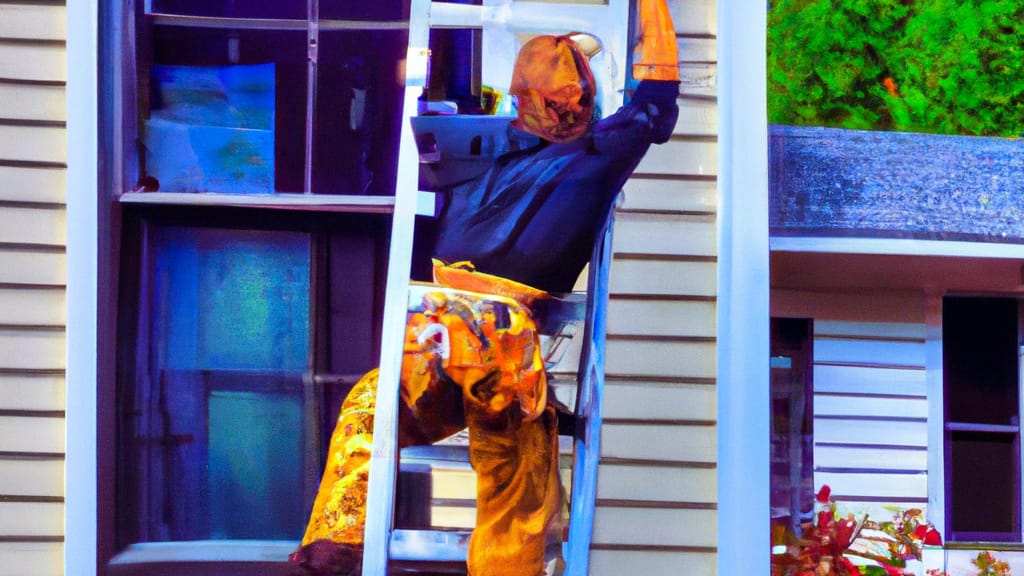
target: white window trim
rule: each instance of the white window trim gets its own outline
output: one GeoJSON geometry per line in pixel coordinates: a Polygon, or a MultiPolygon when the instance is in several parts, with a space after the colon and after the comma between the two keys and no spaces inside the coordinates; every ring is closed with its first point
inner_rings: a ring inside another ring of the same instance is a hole
{"type": "Polygon", "coordinates": [[[927,519],[942,535],[946,536],[945,523],[945,482],[944,413],[942,339],[943,334],[942,321],[942,308],[943,290],[926,290],[925,303],[926,349],[925,353],[926,385],[928,408],[927,441],[928,498],[927,519]]]}
{"type": "Polygon", "coordinates": [[[69,1],[66,8],[67,34],[66,51],[67,64],[66,104],[67,112],[66,232],[67,260],[66,397],[65,472],[64,573],[79,576],[95,576],[97,567],[97,349],[98,237],[98,23],[99,11],[98,0],[69,1]]]}
{"type": "MultiPolygon", "coordinates": [[[[943,342],[943,299],[947,292],[941,288],[926,289],[925,297],[926,349],[926,377],[928,408],[928,429],[927,433],[928,449],[928,500],[927,519],[946,540],[948,536],[945,524],[946,515],[945,420],[943,342]]],[[[1024,414],[1024,361],[1018,367],[1019,414],[1024,414]]],[[[1021,505],[1024,509],[1024,470],[1021,470],[1021,505]]],[[[1021,442],[1021,466],[1024,467],[1024,442],[1021,442]]],[[[1021,298],[1016,294],[1003,294],[1008,298],[1021,298]]],[[[1018,349],[1018,355],[1024,355],[1024,349],[1018,349]]]]}
{"type": "Polygon", "coordinates": [[[718,60],[719,151],[717,372],[718,406],[718,509],[717,574],[726,575],[740,574],[756,576],[769,574],[769,450],[769,266],[766,65],[765,45],[767,12],[763,2],[750,1],[742,3],[719,0],[717,8],[718,28],[717,40],[718,60]]]}

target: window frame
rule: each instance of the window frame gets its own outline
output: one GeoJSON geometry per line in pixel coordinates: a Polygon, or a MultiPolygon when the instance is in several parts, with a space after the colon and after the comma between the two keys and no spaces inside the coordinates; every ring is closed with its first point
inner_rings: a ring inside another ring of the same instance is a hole
{"type": "MultiPolygon", "coordinates": [[[[146,192],[133,189],[139,164],[135,141],[138,117],[135,42],[143,1],[122,3],[111,0],[90,0],[69,11],[69,22],[89,23],[93,26],[69,25],[69,55],[77,55],[81,65],[69,66],[69,126],[73,116],[81,132],[71,132],[78,147],[68,152],[77,171],[68,170],[69,274],[83,290],[69,295],[69,340],[77,344],[69,349],[68,392],[69,430],[90,430],[96,434],[68,434],[68,457],[67,508],[65,568],[67,572],[105,573],[109,561],[123,550],[124,542],[118,542],[117,489],[118,462],[115,447],[118,441],[119,324],[130,311],[119,305],[124,262],[132,236],[124,231],[145,212],[164,210],[194,213],[197,222],[226,209],[308,221],[310,230],[319,219],[329,219],[336,213],[389,219],[395,212],[394,185],[388,195],[313,194],[308,184],[301,193],[278,193],[267,196],[209,193],[146,192]],[[90,53],[100,55],[92,62],[85,57],[90,53]],[[91,175],[83,166],[98,166],[91,175]]],[[[370,340],[374,360],[379,353],[382,298],[390,223],[381,224],[374,281],[378,295],[372,311],[377,325],[370,340]]],[[[313,388],[353,384],[352,374],[331,374],[325,368],[328,351],[321,335],[312,340],[313,369],[309,375],[313,388]]],[[[360,29],[405,30],[406,22],[328,22],[326,30],[360,29]]],[[[329,281],[323,266],[314,263],[324,258],[315,254],[311,272],[311,309],[321,306],[322,291],[315,287],[329,281]]],[[[325,443],[334,424],[334,416],[322,416],[321,436],[325,443]]],[[[323,320],[316,317],[310,327],[315,334],[324,331],[323,320]]],[[[434,206],[421,201],[417,214],[431,214],[434,206]]],[[[400,133],[396,128],[392,161],[396,160],[400,133]]],[[[239,559],[266,562],[266,555],[245,556],[239,559]]],[[[316,457],[322,463],[326,450],[318,450],[316,457]]],[[[307,472],[319,478],[319,465],[307,472]]],[[[240,541],[225,541],[228,548],[235,548],[240,541]]],[[[307,110],[307,124],[313,121],[311,108],[307,110]]],[[[314,242],[313,250],[318,253],[324,247],[314,242]]],[[[316,26],[304,25],[303,29],[316,30],[316,26]]],[[[174,561],[197,560],[189,556],[174,561]]],[[[323,406],[325,414],[335,407],[323,406]]],[[[328,235],[311,229],[310,234],[328,235]]]]}
{"type": "Polygon", "coordinates": [[[931,293],[926,296],[926,323],[928,332],[926,365],[928,369],[929,413],[928,449],[929,453],[929,519],[941,533],[946,543],[961,547],[974,545],[981,542],[1006,542],[1011,544],[1024,542],[1024,446],[1019,418],[1024,412],[1024,363],[1022,358],[1024,331],[1024,299],[1014,294],[979,294],[949,292],[941,294],[931,293]],[[944,335],[948,328],[944,322],[945,303],[948,298],[982,298],[1015,301],[1017,306],[1016,382],[1017,390],[1016,425],[991,425],[948,421],[945,343],[944,335]],[[954,532],[952,522],[952,437],[953,433],[983,433],[992,431],[1013,436],[1012,442],[1017,462],[1010,466],[1015,474],[1014,513],[1014,530],[1010,532],[966,531],[954,532]]]}
{"type": "MultiPolygon", "coordinates": [[[[348,389],[375,364],[379,354],[384,274],[387,266],[387,235],[390,225],[386,217],[324,211],[311,212],[287,211],[270,213],[235,207],[124,206],[121,216],[125,248],[121,251],[118,272],[121,279],[116,348],[115,427],[125,436],[131,428],[122,398],[135,394],[136,387],[147,380],[146,356],[155,335],[151,332],[152,308],[144,285],[153,269],[150,237],[155,229],[189,227],[211,230],[276,231],[306,236],[309,256],[308,351],[302,374],[305,412],[316,417],[308,422],[302,434],[307,441],[303,451],[303,501],[311,503],[316,493],[335,416],[348,389]],[[356,316],[330,313],[341,305],[354,303],[360,312],[356,316]],[[356,244],[357,250],[344,248],[356,244]]],[[[118,550],[150,539],[129,537],[147,533],[127,505],[145,497],[143,487],[132,481],[130,469],[122,467],[134,451],[119,436],[115,463],[119,498],[110,504],[117,512],[117,523],[112,537],[118,550]]]]}

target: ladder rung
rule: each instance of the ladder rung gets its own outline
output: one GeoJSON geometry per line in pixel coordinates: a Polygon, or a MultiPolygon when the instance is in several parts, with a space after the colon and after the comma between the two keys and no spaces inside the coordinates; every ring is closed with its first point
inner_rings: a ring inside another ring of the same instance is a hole
{"type": "Polygon", "coordinates": [[[469,539],[472,531],[464,530],[419,530],[397,529],[392,532],[389,549],[391,559],[396,561],[423,562],[466,562],[469,539]]]}
{"type": "Polygon", "coordinates": [[[519,6],[515,3],[508,3],[491,6],[481,6],[435,1],[431,3],[430,28],[481,28],[486,27],[505,28],[511,31],[530,31],[540,33],[564,33],[572,31],[598,33],[604,32],[605,15],[611,6],[604,4],[577,4],[569,3],[544,5],[544,11],[538,15],[535,7],[519,6]],[[603,29],[594,30],[595,25],[603,29]]]}

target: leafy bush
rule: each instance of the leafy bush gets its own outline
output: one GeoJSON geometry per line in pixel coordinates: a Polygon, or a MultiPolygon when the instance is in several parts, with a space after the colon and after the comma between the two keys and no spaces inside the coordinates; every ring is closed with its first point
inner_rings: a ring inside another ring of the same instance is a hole
{"type": "Polygon", "coordinates": [[[770,123],[981,135],[1018,136],[1024,133],[1024,3],[987,0],[773,0],[768,12],[768,110],[770,123]]]}

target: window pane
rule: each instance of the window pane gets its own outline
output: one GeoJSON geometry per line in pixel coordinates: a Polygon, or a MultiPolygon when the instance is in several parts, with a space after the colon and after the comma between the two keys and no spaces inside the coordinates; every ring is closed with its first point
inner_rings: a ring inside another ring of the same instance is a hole
{"type": "Polygon", "coordinates": [[[408,19],[410,0],[378,0],[370,2],[356,2],[352,0],[319,0],[320,19],[347,20],[397,20],[408,19]]]}
{"type": "Polygon", "coordinates": [[[305,19],[308,1],[304,0],[245,0],[241,1],[231,0],[152,0],[152,12],[160,13],[216,17],[294,19],[305,19]]]}
{"type": "Polygon", "coordinates": [[[313,441],[305,433],[312,409],[303,381],[309,350],[310,241],[303,233],[164,227],[151,230],[150,306],[143,306],[143,341],[149,343],[136,360],[141,366],[133,393],[130,426],[133,439],[129,468],[138,493],[138,540],[169,540],[249,538],[292,539],[301,537],[306,511],[306,452],[313,441]]]}
{"type": "Polygon", "coordinates": [[[390,194],[394,191],[404,87],[402,83],[403,67],[407,42],[407,31],[334,31],[321,31],[318,70],[316,115],[314,124],[315,152],[313,190],[318,193],[343,194],[390,194]]]}
{"type": "Polygon", "coordinates": [[[945,298],[943,305],[943,343],[946,416],[950,422],[1010,425],[1017,423],[1018,401],[1018,373],[1017,364],[1018,320],[1016,300],[1003,298],[945,298]]]}
{"type": "Polygon", "coordinates": [[[951,509],[949,513],[952,533],[1005,533],[1012,536],[1018,532],[1017,511],[1019,505],[1018,474],[1019,452],[1014,435],[965,432],[953,432],[951,442],[951,509]]]}
{"type": "Polygon", "coordinates": [[[140,127],[144,144],[143,173],[159,180],[159,191],[244,193],[299,192],[304,190],[307,65],[306,31],[230,30],[156,25],[153,29],[152,65],[139,72],[142,109],[150,111],[140,127]]]}

